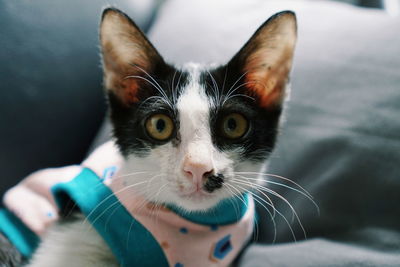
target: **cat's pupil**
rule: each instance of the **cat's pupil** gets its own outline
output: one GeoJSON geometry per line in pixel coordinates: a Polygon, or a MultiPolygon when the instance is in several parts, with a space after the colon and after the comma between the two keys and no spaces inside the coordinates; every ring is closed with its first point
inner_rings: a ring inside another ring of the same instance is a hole
{"type": "Polygon", "coordinates": [[[162,132],[163,132],[166,126],[166,124],[164,120],[163,119],[159,119],[158,121],[157,119],[156,126],[157,131],[161,133],[162,132]]]}
{"type": "Polygon", "coordinates": [[[237,125],[237,123],[235,119],[231,118],[229,118],[227,122],[227,126],[228,130],[233,131],[236,129],[237,125]]]}

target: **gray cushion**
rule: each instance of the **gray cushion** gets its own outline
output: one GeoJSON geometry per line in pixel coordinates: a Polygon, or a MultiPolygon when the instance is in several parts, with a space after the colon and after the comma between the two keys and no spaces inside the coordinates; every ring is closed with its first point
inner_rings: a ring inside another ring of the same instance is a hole
{"type": "MultiPolygon", "coordinates": [[[[98,26],[102,9],[108,2],[103,0],[87,1],[50,1],[46,0],[28,1],[12,1],[0,0],[0,130],[0,167],[1,171],[0,186],[0,194],[27,174],[40,168],[78,163],[84,157],[104,115],[105,110],[98,43],[98,26]]],[[[129,13],[143,29],[147,30],[154,14],[157,0],[135,1],[112,1],[129,13]]]]}
{"type": "MultiPolygon", "coordinates": [[[[277,149],[271,158],[269,172],[287,177],[299,183],[311,193],[318,204],[321,212],[319,217],[310,201],[300,194],[282,187],[269,185],[288,199],[298,213],[308,235],[308,240],[295,243],[288,227],[282,218],[276,217],[278,234],[276,245],[252,245],[247,249],[241,262],[243,266],[397,266],[400,261],[400,220],[400,72],[400,19],[389,16],[382,11],[354,7],[346,4],[314,1],[237,1],[192,1],[189,6],[184,0],[172,0],[165,6],[151,32],[151,38],[159,49],[169,60],[180,64],[188,60],[204,62],[216,61],[220,63],[228,60],[261,23],[277,10],[290,9],[297,11],[299,26],[299,38],[292,80],[292,92],[281,137],[277,149]]],[[[273,238],[273,226],[264,211],[260,216],[259,242],[270,244],[273,238]]],[[[291,221],[290,209],[285,203],[274,198],[275,206],[291,221]]],[[[290,222],[297,239],[302,240],[304,236],[297,222],[290,222]]],[[[285,182],[279,179],[269,178],[276,182],[285,182]]]]}

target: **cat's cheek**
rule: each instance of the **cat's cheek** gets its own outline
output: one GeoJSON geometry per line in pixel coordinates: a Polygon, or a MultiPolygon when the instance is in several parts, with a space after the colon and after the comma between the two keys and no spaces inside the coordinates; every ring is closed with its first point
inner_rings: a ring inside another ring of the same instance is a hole
{"type": "Polygon", "coordinates": [[[235,165],[234,171],[237,172],[260,172],[265,168],[266,162],[262,163],[250,161],[249,160],[247,161],[243,161],[239,162],[236,164],[235,165]]]}

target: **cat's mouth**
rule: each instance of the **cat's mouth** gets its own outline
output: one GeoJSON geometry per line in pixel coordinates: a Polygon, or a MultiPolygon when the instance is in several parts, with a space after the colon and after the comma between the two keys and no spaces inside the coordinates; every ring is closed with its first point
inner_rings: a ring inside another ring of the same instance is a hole
{"type": "Polygon", "coordinates": [[[207,198],[209,198],[213,196],[213,192],[219,189],[223,186],[224,181],[224,177],[221,173],[216,175],[212,175],[208,177],[208,178],[201,186],[197,185],[193,185],[192,188],[188,188],[187,190],[181,190],[180,194],[179,195],[183,198],[194,200],[199,200],[207,198]]]}
{"type": "Polygon", "coordinates": [[[182,202],[184,202],[187,204],[191,203],[193,204],[200,205],[204,205],[204,204],[214,200],[216,198],[216,194],[209,193],[203,190],[198,190],[200,191],[195,190],[197,191],[185,192],[183,192],[179,194],[180,199],[181,197],[182,202]]]}
{"type": "Polygon", "coordinates": [[[207,192],[202,189],[196,189],[188,192],[184,192],[180,193],[180,196],[184,198],[191,199],[202,199],[210,197],[212,194],[207,192]]]}

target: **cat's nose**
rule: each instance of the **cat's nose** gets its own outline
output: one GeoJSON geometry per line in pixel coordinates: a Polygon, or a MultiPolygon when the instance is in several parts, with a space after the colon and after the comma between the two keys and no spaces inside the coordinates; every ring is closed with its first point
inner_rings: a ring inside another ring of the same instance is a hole
{"type": "Polygon", "coordinates": [[[187,160],[184,164],[183,169],[189,179],[192,179],[193,183],[200,188],[205,180],[214,172],[212,165],[208,163],[203,163],[188,161],[187,160]]]}

